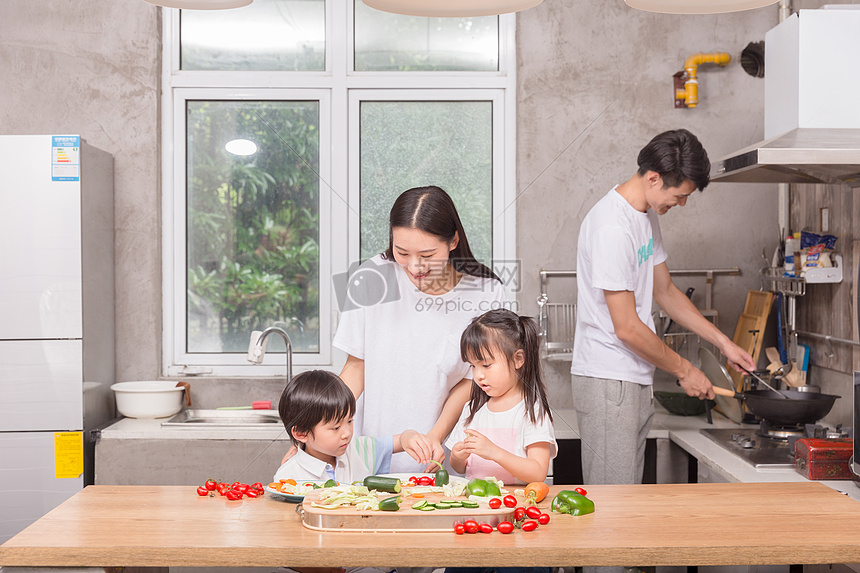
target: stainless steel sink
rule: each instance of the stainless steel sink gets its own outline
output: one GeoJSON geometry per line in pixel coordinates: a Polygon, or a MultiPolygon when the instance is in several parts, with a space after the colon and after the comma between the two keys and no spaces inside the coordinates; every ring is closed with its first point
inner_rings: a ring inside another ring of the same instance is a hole
{"type": "Polygon", "coordinates": [[[162,426],[196,428],[206,427],[245,428],[277,428],[281,423],[278,412],[274,410],[216,410],[186,409],[161,424],[162,426]]]}

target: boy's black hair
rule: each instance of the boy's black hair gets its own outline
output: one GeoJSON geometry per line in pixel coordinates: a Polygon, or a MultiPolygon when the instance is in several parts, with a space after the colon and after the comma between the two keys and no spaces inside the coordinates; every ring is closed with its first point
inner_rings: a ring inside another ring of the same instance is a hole
{"type": "MultiPolygon", "coordinates": [[[[538,409],[538,417],[542,418],[547,415],[551,422],[552,418],[542,371],[539,353],[539,340],[537,326],[533,318],[518,315],[508,309],[495,309],[473,319],[461,336],[460,347],[461,359],[465,362],[480,362],[491,356],[496,359],[504,358],[510,367],[514,367],[514,357],[518,350],[523,350],[524,364],[516,371],[522,384],[526,409],[531,422],[536,423],[535,405],[538,409]]],[[[475,414],[490,398],[474,381],[471,387],[470,412],[465,421],[469,423],[475,414]]]]}
{"type": "Polygon", "coordinates": [[[335,421],[355,415],[356,403],[353,393],[339,377],[333,373],[322,370],[312,370],[295,375],[282,392],[279,403],[279,415],[292,442],[299,448],[303,445],[293,436],[293,428],[302,433],[312,434],[314,428],[320,423],[335,421]]]}
{"type": "Polygon", "coordinates": [[[640,152],[638,156],[638,175],[643,175],[648,171],[653,171],[659,174],[663,180],[666,187],[680,187],[686,179],[691,181],[697,190],[702,190],[709,184],[710,164],[707,153],[695,135],[685,129],[679,129],[664,132],[654,137],[640,152]]]}

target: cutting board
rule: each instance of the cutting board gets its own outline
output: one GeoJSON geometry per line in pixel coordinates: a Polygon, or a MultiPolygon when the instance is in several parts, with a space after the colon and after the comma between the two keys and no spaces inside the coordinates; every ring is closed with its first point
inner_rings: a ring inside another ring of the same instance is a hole
{"type": "MultiPolygon", "coordinates": [[[[739,317],[734,334],[733,342],[750,354],[755,362],[758,362],[759,357],[768,317],[772,308],[773,296],[771,292],[750,290],[748,293],[743,311],[739,317]]],[[[739,392],[743,391],[743,375],[732,369],[728,369],[732,380],[735,391],[739,392]]]]}
{"type": "MultiPolygon", "coordinates": [[[[455,523],[462,523],[468,519],[473,519],[479,523],[487,523],[495,527],[502,521],[513,521],[514,508],[503,507],[493,510],[484,503],[473,509],[463,508],[437,509],[430,511],[412,510],[411,505],[420,500],[410,496],[402,497],[399,511],[360,511],[353,506],[346,506],[331,510],[313,507],[312,502],[318,500],[319,492],[315,491],[306,495],[303,502],[296,507],[296,512],[300,514],[304,526],[312,530],[358,532],[452,532],[455,523]]],[[[446,497],[440,493],[427,493],[424,498],[429,502],[434,502],[444,499],[466,499],[466,497],[446,497]]],[[[384,499],[396,494],[383,494],[378,497],[384,499]]],[[[549,508],[545,507],[541,511],[548,512],[549,508]]]]}

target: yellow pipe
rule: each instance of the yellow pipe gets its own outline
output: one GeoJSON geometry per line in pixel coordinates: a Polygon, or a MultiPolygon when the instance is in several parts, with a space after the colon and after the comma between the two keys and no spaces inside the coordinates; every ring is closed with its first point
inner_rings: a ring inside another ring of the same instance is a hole
{"type": "Polygon", "coordinates": [[[691,108],[696,107],[698,100],[698,91],[697,70],[698,66],[707,63],[712,63],[721,66],[726,66],[731,62],[731,58],[730,54],[721,52],[709,53],[711,54],[697,53],[689,56],[685,62],[684,67],[686,75],[684,90],[676,90],[676,98],[685,102],[687,107],[691,108]]]}

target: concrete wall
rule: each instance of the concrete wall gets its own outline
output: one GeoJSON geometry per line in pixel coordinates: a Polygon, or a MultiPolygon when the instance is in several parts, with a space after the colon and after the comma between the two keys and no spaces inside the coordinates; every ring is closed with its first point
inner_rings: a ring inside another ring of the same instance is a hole
{"type": "MultiPolygon", "coordinates": [[[[518,254],[523,263],[525,286],[519,294],[522,314],[536,314],[538,269],[573,268],[579,223],[587,210],[612,186],[634,173],[636,153],[656,132],[684,126],[698,135],[714,159],[760,139],[763,132],[763,81],[746,75],[737,62],[747,42],[763,40],[765,32],[777,23],[776,6],[735,14],[712,16],[671,16],[650,14],[627,8],[622,1],[546,0],[541,6],[518,15],[518,191],[518,254]],[[690,110],[673,109],[672,76],[692,52],[717,50],[730,52],[736,61],[724,69],[704,65],[700,71],[700,107],[690,110]]],[[[151,379],[160,373],[161,322],[160,259],[159,10],[141,0],[2,0],[0,8],[0,133],[79,133],[90,143],[115,155],[116,262],[117,380],[151,379]]],[[[762,248],[770,255],[778,240],[775,186],[716,184],[692,198],[685,209],[673,209],[662,221],[671,268],[741,267],[742,276],[716,279],[713,304],[720,312],[720,326],[731,334],[748,290],[757,288],[762,248]]],[[[552,402],[559,407],[571,406],[565,362],[550,367],[552,402]]],[[[678,281],[696,288],[695,301],[701,305],[704,282],[678,281]]]]}
{"type": "Polygon", "coordinates": [[[117,381],[151,379],[157,375],[161,343],[160,222],[160,142],[159,129],[160,21],[158,8],[139,0],[5,0],[0,3],[0,134],[80,134],[88,143],[112,154],[115,162],[115,245],[116,349],[117,381]]]}

